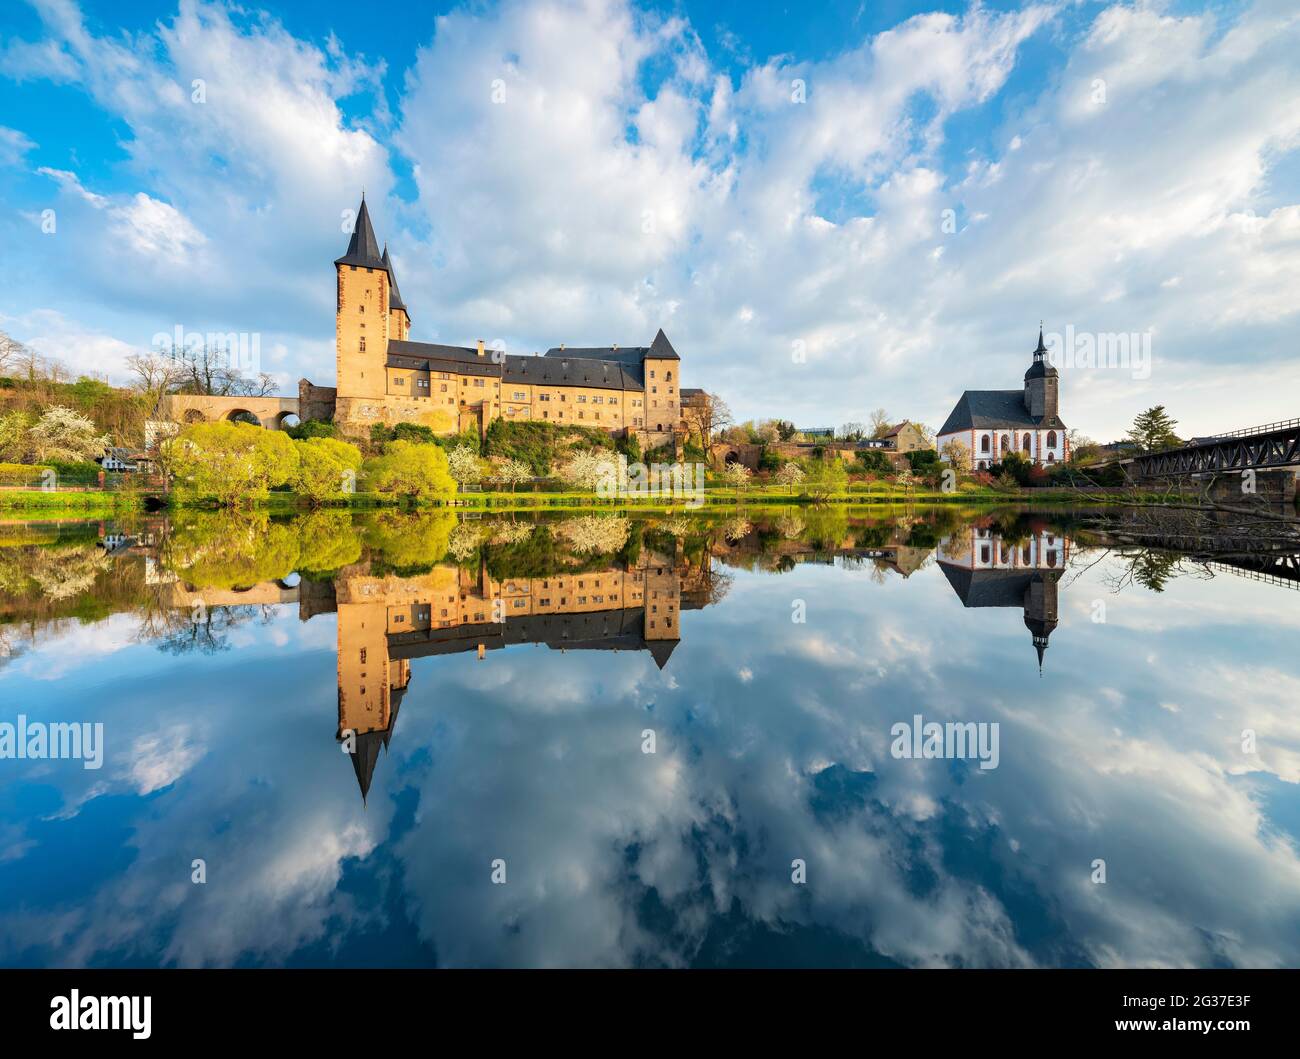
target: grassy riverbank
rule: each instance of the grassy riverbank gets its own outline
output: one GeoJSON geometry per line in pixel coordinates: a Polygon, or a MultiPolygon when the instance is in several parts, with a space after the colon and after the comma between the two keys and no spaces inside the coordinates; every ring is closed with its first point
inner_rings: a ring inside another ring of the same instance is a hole
{"type": "MultiPolygon", "coordinates": [[[[1166,494],[1137,491],[1094,492],[1045,488],[1010,491],[985,487],[947,492],[929,489],[904,490],[879,481],[822,496],[803,494],[779,487],[752,487],[737,492],[734,488],[709,487],[702,499],[628,496],[607,499],[588,491],[536,492],[460,492],[442,505],[468,511],[576,510],[594,508],[657,511],[686,511],[743,505],[757,507],[803,507],[819,505],[998,505],[1012,503],[1053,504],[1158,504],[1170,500],[1166,494]]],[[[142,510],[146,499],[145,493],[104,490],[77,492],[50,492],[35,490],[0,490],[0,512],[105,515],[142,510]]],[[[399,508],[405,505],[388,494],[356,493],[344,501],[328,502],[325,507],[359,510],[399,508]]],[[[253,506],[270,511],[302,510],[313,506],[306,497],[290,492],[273,492],[253,506]]],[[[208,503],[176,504],[170,506],[209,507],[208,503]]]]}
{"type": "Polygon", "coordinates": [[[111,515],[144,509],[145,494],[118,490],[58,491],[0,489],[0,512],[94,515],[111,515]]]}

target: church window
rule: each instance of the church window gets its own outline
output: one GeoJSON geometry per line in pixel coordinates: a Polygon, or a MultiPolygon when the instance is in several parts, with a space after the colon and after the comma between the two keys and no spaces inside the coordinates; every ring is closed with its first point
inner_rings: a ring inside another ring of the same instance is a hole
{"type": "Polygon", "coordinates": [[[981,438],[981,452],[990,452],[990,437],[986,435],[981,438]]]}
{"type": "Polygon", "coordinates": [[[1023,450],[1027,452],[1031,450],[1031,435],[1027,433],[1023,437],[1023,441],[1022,446],[1023,450]]]}
{"type": "Polygon", "coordinates": [[[1001,437],[1000,450],[1002,452],[1006,452],[1012,448],[1010,436],[1005,434],[1001,437]]]}
{"type": "Polygon", "coordinates": [[[1057,435],[1055,431],[1049,431],[1047,437],[1047,442],[1046,440],[1047,447],[1052,448],[1056,447],[1057,443],[1057,435]]]}

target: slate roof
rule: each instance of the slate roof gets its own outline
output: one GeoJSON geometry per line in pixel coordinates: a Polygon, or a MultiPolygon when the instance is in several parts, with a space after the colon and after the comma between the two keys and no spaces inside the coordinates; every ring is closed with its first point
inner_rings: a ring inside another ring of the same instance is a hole
{"type": "Polygon", "coordinates": [[[378,269],[387,269],[376,238],[366,203],[363,197],[347,250],[343,256],[335,260],[335,265],[350,265],[378,269]]]}
{"type": "Polygon", "coordinates": [[[464,374],[491,376],[508,383],[529,383],[537,385],[565,385],[617,390],[644,391],[641,365],[571,355],[568,351],[553,358],[508,354],[500,364],[495,361],[490,351],[480,358],[475,348],[396,340],[389,342],[386,366],[425,371],[452,371],[464,374]]]}
{"type": "Polygon", "coordinates": [[[600,347],[553,347],[546,352],[546,357],[578,357],[582,358],[615,361],[628,365],[637,364],[647,358],[654,359],[681,360],[665,334],[661,327],[649,347],[624,347],[620,346],[600,347]]]}
{"type": "Polygon", "coordinates": [[[648,650],[661,670],[677,641],[647,641],[644,636],[645,624],[644,606],[593,612],[512,617],[503,623],[470,624],[387,635],[390,659],[409,659],[474,650],[480,643],[490,650],[521,643],[541,643],[553,649],[594,650],[648,650]]]}
{"type": "Polygon", "coordinates": [[[389,310],[400,309],[410,317],[409,311],[402,300],[386,244],[383,249],[382,262],[383,267],[388,270],[390,291],[389,310]]]}
{"type": "Polygon", "coordinates": [[[969,390],[964,392],[937,434],[944,435],[964,430],[984,428],[1023,427],[1038,429],[1065,429],[1059,417],[1032,417],[1025,404],[1023,389],[1012,390],[969,390]]]}
{"type": "Polygon", "coordinates": [[[1001,607],[1024,608],[1026,591],[1038,572],[1021,570],[972,570],[940,560],[939,565],[966,608],[1001,607]]]}

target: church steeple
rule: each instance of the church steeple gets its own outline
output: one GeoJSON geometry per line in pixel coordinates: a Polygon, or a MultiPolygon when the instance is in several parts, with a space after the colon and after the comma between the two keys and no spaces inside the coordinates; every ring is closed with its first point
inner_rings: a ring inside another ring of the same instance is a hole
{"type": "Polygon", "coordinates": [[[1055,426],[1058,413],[1058,392],[1059,382],[1058,371],[1050,362],[1048,349],[1045,344],[1041,321],[1037,347],[1033,352],[1031,365],[1024,375],[1024,403],[1030,415],[1044,425],[1055,426]]]}

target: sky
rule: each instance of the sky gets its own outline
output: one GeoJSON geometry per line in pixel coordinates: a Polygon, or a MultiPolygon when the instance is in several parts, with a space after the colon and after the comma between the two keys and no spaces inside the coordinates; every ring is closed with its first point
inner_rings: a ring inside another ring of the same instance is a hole
{"type": "Polygon", "coordinates": [[[0,328],[78,371],[124,382],[127,357],[174,330],[258,335],[262,367],[291,395],[300,377],[334,383],[333,269],[363,189],[380,239],[388,243],[417,340],[471,345],[478,337],[524,354],[559,345],[647,345],[661,326],[683,358],[683,383],[720,393],[739,419],[781,417],[809,427],[867,420],[874,408],[938,428],[964,389],[1019,389],[1042,320],[1062,372],[1061,418],[1101,441],[1119,438],[1139,410],[1163,403],[1189,437],[1292,417],[1300,376],[1300,7],[1292,0],[1246,3],[1138,2],[765,4],[548,0],[397,5],[200,0],[16,0],[0,10],[0,328]]]}

